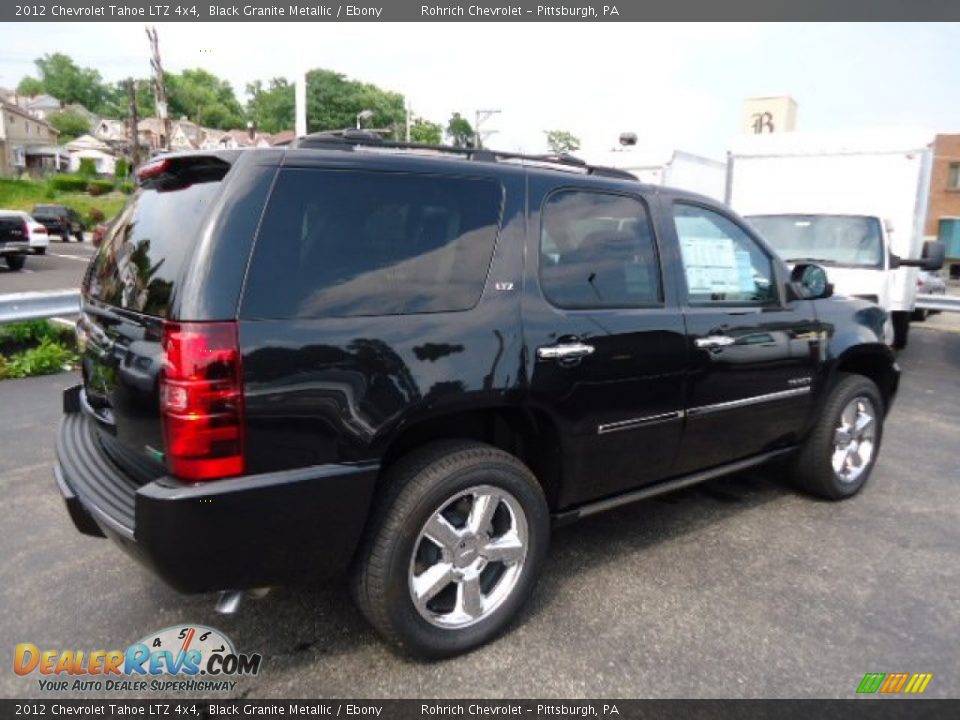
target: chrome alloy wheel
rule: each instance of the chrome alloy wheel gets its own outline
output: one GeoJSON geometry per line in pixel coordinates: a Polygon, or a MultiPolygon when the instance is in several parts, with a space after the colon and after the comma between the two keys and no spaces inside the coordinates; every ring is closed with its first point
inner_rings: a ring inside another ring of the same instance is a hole
{"type": "Polygon", "coordinates": [[[856,482],[872,460],[875,450],[875,442],[877,422],[876,410],[872,401],[865,396],[857,396],[847,403],[840,416],[840,422],[834,432],[834,448],[831,460],[834,471],[842,483],[851,483],[856,482]]]}
{"type": "Polygon", "coordinates": [[[488,617],[510,596],[521,576],[529,545],[527,519],[519,502],[507,490],[487,485],[471,487],[449,499],[433,513],[421,530],[415,544],[409,571],[409,588],[413,602],[420,615],[434,626],[449,629],[460,629],[474,624],[488,617]]]}

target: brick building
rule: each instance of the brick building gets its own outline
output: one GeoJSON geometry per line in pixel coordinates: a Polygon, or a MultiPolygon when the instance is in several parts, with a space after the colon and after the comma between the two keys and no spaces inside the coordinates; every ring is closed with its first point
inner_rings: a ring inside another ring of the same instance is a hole
{"type": "Polygon", "coordinates": [[[936,136],[934,147],[934,161],[931,179],[930,194],[927,217],[924,234],[929,237],[935,237],[946,244],[947,257],[960,264],[960,134],[941,134],[936,136]]]}

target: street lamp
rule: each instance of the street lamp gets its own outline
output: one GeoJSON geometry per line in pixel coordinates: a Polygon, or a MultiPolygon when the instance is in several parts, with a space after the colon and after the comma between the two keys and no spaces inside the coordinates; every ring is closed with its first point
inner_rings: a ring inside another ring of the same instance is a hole
{"type": "Polygon", "coordinates": [[[374,111],[367,109],[368,110],[363,110],[356,115],[356,128],[361,130],[361,125],[362,121],[366,121],[372,119],[375,115],[374,111]]]}

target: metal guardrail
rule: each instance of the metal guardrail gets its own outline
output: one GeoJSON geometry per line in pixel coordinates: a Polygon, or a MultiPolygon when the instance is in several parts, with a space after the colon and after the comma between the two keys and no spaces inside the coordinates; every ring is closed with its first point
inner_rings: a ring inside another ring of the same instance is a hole
{"type": "Polygon", "coordinates": [[[34,319],[47,318],[65,315],[77,315],[80,311],[80,289],[41,292],[28,292],[5,294],[0,295],[0,323],[15,322],[34,319]]]}
{"type": "Polygon", "coordinates": [[[941,295],[921,294],[916,295],[916,303],[915,307],[921,309],[942,311],[949,312],[960,312],[960,296],[941,295]]]}

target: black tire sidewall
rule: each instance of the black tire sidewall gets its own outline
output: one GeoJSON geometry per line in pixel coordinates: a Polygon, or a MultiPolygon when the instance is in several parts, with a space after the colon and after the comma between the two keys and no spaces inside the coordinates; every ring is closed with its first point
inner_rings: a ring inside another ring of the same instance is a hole
{"type": "Polygon", "coordinates": [[[20,271],[24,267],[26,259],[26,255],[8,255],[5,259],[6,264],[11,271],[20,271]]]}
{"type": "Polygon", "coordinates": [[[387,596],[385,600],[388,618],[403,648],[423,657],[438,658],[464,652],[493,638],[507,626],[526,602],[537,581],[546,557],[549,541],[549,514],[541,492],[533,479],[525,477],[520,470],[505,462],[486,460],[460,469],[439,480],[416,504],[413,510],[403,522],[403,532],[392,539],[392,545],[387,571],[387,596]],[[419,614],[410,595],[408,574],[415,543],[423,526],[436,510],[459,493],[478,485],[491,485],[506,490],[519,502],[525,514],[528,527],[528,550],[521,576],[511,594],[490,616],[475,624],[461,629],[446,629],[433,626],[419,614]]]}
{"type": "Polygon", "coordinates": [[[869,479],[875,465],[882,443],[884,411],[884,404],[878,389],[873,382],[863,376],[849,376],[838,384],[828,402],[827,411],[820,422],[826,424],[820,445],[817,449],[820,466],[817,471],[823,479],[829,496],[838,499],[850,497],[858,493],[869,479]],[[831,459],[834,447],[833,442],[833,433],[840,421],[840,417],[845,407],[857,397],[866,397],[873,404],[875,419],[874,451],[866,468],[855,482],[847,483],[841,481],[834,470],[831,459]]]}

